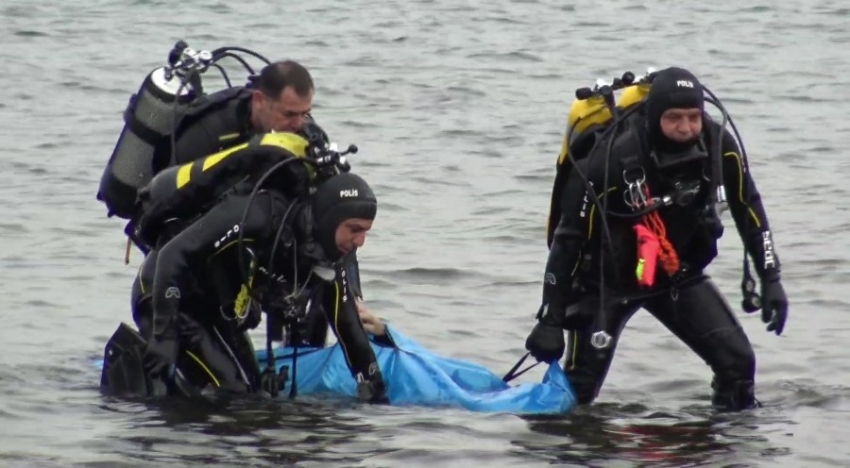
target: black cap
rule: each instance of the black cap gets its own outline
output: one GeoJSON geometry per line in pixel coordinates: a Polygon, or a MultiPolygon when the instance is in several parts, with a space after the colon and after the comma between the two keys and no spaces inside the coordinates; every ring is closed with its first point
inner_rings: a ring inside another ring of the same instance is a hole
{"type": "Polygon", "coordinates": [[[342,173],[332,177],[320,185],[313,195],[312,210],[314,221],[314,233],[325,253],[333,262],[342,256],[336,244],[335,236],[338,226],[345,220],[355,218],[374,220],[377,212],[377,200],[371,188],[366,181],[356,174],[348,173],[342,173]]]}
{"type": "MultiPolygon", "coordinates": [[[[697,108],[704,111],[704,102],[703,87],[697,78],[690,72],[684,69],[676,67],[672,67],[659,71],[653,80],[647,97],[646,106],[647,126],[650,145],[654,148],[665,150],[686,149],[684,148],[676,148],[676,143],[664,137],[660,127],[660,120],[663,113],[668,110],[674,108],[692,109],[697,108]]],[[[687,148],[693,145],[688,143],[687,148]]]]}

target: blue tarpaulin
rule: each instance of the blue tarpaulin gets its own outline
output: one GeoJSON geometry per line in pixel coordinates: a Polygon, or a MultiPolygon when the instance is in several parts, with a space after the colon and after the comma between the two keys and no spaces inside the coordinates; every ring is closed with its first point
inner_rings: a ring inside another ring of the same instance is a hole
{"type": "MultiPolygon", "coordinates": [[[[396,346],[392,347],[371,343],[387,386],[390,405],[402,406],[451,407],[479,412],[526,414],[558,414],[570,412],[575,407],[575,395],[557,362],[550,364],[541,382],[510,385],[483,366],[466,361],[439,356],[426,349],[387,323],[386,328],[396,346]]],[[[356,398],[356,383],[349,370],[340,343],[328,348],[298,348],[296,376],[298,395],[324,395],[356,398]]],[[[280,347],[274,350],[277,372],[284,366],[289,367],[286,389],[281,395],[286,397],[292,384],[293,368],[293,348],[280,347]]],[[[267,364],[267,354],[264,349],[255,353],[262,368],[267,364]]],[[[102,370],[103,359],[98,359],[92,364],[102,370]]]]}
{"type": "MultiPolygon", "coordinates": [[[[455,407],[478,412],[500,412],[520,414],[548,414],[569,412],[575,405],[574,393],[557,362],[551,363],[540,383],[523,383],[513,386],[504,382],[502,378],[482,366],[461,360],[438,356],[426,349],[388,324],[387,330],[397,348],[393,348],[372,343],[387,387],[390,404],[400,406],[405,405],[455,407]]],[[[299,395],[316,394],[356,397],[356,383],[347,366],[341,347],[338,343],[326,348],[299,348],[297,359],[297,390],[299,395]]],[[[283,366],[289,366],[288,390],[292,384],[292,348],[277,348],[274,352],[278,371],[283,366]]],[[[267,364],[267,352],[263,350],[256,353],[262,367],[267,364]]]]}

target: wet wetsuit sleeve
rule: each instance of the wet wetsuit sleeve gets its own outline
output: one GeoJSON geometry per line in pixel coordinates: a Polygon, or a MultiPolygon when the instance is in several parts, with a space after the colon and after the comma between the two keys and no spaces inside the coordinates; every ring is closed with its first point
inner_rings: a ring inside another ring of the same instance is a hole
{"type": "Polygon", "coordinates": [[[751,175],[744,165],[739,148],[731,133],[725,131],[722,144],[723,168],[723,176],[729,207],[741,239],[753,260],[760,279],[778,277],[780,270],[780,263],[775,251],[769,223],[759,192],[751,175]]]}
{"type": "MultiPolygon", "coordinates": [[[[357,252],[356,250],[345,257],[344,262],[350,290],[353,296],[358,300],[363,301],[364,297],[361,283],[359,265],[359,261],[357,257],[357,252]]],[[[388,329],[385,334],[380,336],[367,334],[371,341],[382,346],[391,347],[396,347],[388,329]]]]}
{"type": "MultiPolygon", "coordinates": [[[[242,219],[247,202],[248,196],[234,196],[227,198],[164,245],[159,253],[153,282],[152,303],[154,311],[154,335],[168,338],[176,335],[175,323],[179,310],[181,297],[186,296],[189,287],[194,281],[195,273],[205,266],[207,259],[216,253],[237,244],[240,230],[239,224],[242,219]]],[[[269,218],[269,199],[262,194],[256,197],[243,228],[243,241],[250,244],[260,239],[268,230],[269,218]]]]}
{"type": "Polygon", "coordinates": [[[368,381],[378,369],[377,361],[366,332],[361,323],[354,296],[349,285],[348,275],[344,267],[339,266],[335,268],[335,278],[331,281],[322,281],[322,304],[332,331],[336,336],[341,346],[349,368],[356,379],[364,378],[368,381]]]}
{"type": "MultiPolygon", "coordinates": [[[[561,215],[559,223],[555,229],[544,276],[543,301],[544,306],[548,306],[548,313],[555,324],[561,324],[566,309],[572,301],[572,281],[579,266],[583,248],[592,233],[590,219],[593,215],[592,198],[586,191],[586,184],[574,167],[565,185],[561,196],[561,215]]],[[[579,161],[579,167],[584,175],[588,173],[587,164],[581,164],[588,160],[579,161]]]]}
{"type": "Polygon", "coordinates": [[[360,280],[359,263],[357,256],[357,251],[355,251],[345,257],[344,262],[345,267],[349,281],[350,288],[353,295],[358,299],[363,300],[363,294],[360,280]]]}

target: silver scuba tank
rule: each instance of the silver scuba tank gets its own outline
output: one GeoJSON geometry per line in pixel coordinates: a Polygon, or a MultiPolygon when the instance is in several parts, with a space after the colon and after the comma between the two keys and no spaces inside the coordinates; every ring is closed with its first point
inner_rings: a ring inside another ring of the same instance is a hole
{"type": "Polygon", "coordinates": [[[97,197],[106,204],[109,217],[116,215],[121,218],[130,219],[133,215],[136,200],[137,190],[148,183],[152,179],[157,148],[167,142],[175,126],[175,120],[199,94],[190,83],[184,81],[181,75],[173,72],[171,67],[165,66],[153,70],[148,74],[137,93],[131,96],[128,106],[124,113],[125,125],[121,132],[115,147],[102,176],[97,197]]]}

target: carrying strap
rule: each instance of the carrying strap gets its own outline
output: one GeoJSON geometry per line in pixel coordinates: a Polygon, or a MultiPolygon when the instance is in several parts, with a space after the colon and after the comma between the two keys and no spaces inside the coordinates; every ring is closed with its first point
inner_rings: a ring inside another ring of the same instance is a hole
{"type": "Polygon", "coordinates": [[[508,371],[502,379],[505,383],[509,382],[515,379],[523,374],[529,370],[537,366],[540,362],[535,363],[524,369],[522,371],[516,372],[517,370],[530,355],[530,352],[528,352],[508,371]]]}

